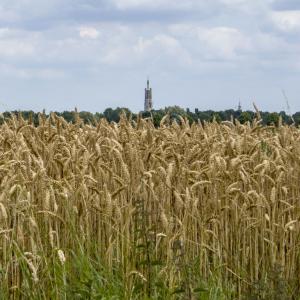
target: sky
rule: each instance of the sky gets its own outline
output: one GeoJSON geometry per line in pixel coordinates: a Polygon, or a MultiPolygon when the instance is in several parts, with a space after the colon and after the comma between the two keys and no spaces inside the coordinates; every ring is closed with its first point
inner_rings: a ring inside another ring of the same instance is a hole
{"type": "Polygon", "coordinates": [[[176,105],[186,108],[204,110],[219,110],[236,108],[240,100],[243,109],[253,109],[252,101],[263,111],[275,111],[288,110],[283,90],[287,97],[292,114],[300,109],[300,0],[0,0],[0,111],[11,110],[60,111],[77,109],[99,113],[109,107],[127,107],[135,112],[143,110],[145,84],[149,75],[155,109],[176,105]]]}

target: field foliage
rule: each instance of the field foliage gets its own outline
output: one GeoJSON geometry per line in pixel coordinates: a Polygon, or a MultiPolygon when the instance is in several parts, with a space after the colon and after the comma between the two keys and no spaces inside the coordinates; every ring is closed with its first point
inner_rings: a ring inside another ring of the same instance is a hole
{"type": "Polygon", "coordinates": [[[191,125],[185,120],[171,122],[166,115],[156,129],[150,119],[139,119],[135,122],[123,116],[118,124],[100,120],[96,126],[84,125],[77,114],[75,124],[71,124],[53,114],[48,118],[40,114],[37,128],[17,115],[0,125],[0,294],[5,299],[274,299],[299,299],[300,249],[300,130],[291,126],[262,126],[255,120],[242,125],[237,122],[208,123],[191,125]]]}

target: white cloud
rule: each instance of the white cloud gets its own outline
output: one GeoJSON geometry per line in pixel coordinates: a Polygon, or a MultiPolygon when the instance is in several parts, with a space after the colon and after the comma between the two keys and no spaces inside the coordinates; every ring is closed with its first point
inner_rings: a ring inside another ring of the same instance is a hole
{"type": "Polygon", "coordinates": [[[33,44],[29,43],[26,41],[20,41],[16,40],[12,39],[14,40],[0,40],[0,56],[9,57],[14,57],[18,59],[26,57],[31,56],[35,53],[35,47],[33,44]]]}
{"type": "Polygon", "coordinates": [[[2,7],[4,6],[0,4],[0,22],[8,22],[17,20],[19,18],[17,12],[16,12],[13,10],[6,9],[6,7],[2,7]]]}
{"type": "Polygon", "coordinates": [[[96,39],[99,37],[99,32],[96,28],[92,27],[82,27],[80,28],[79,29],[79,34],[81,38],[96,39]]]}
{"type": "Polygon", "coordinates": [[[161,24],[153,24],[149,30],[149,24],[141,24],[137,27],[135,23],[125,25],[105,23],[95,23],[91,26],[84,26],[77,28],[79,34],[74,36],[74,27],[61,27],[59,36],[54,35],[55,31],[48,31],[37,33],[12,30],[5,28],[0,31],[0,55],[12,62],[23,62],[30,64],[39,65],[40,69],[53,65],[75,65],[86,70],[102,64],[108,66],[142,69],[144,65],[159,69],[188,68],[195,71],[199,70],[199,66],[205,65],[206,70],[210,64],[214,70],[217,62],[220,68],[237,67],[241,64],[248,65],[250,60],[259,64],[260,55],[273,58],[285,52],[289,54],[289,58],[293,57],[298,48],[292,47],[282,38],[257,32],[250,33],[234,27],[224,26],[205,26],[199,22],[195,23],[161,24]],[[93,43],[86,43],[81,39],[92,39],[93,43]]]}
{"type": "Polygon", "coordinates": [[[41,41],[42,36],[39,32],[29,31],[18,29],[12,29],[8,27],[3,27],[5,28],[0,28],[0,56],[2,57],[2,61],[8,59],[12,61],[18,61],[18,62],[33,58],[38,58],[36,55],[38,50],[41,46],[41,41]]]}
{"type": "Polygon", "coordinates": [[[265,1],[257,0],[250,0],[252,1],[246,0],[218,0],[222,3],[227,4],[225,5],[236,6],[234,5],[238,6],[243,5],[249,7],[253,6],[262,7],[263,4],[264,6],[270,4],[274,2],[274,0],[263,0],[265,1]]]}
{"type": "Polygon", "coordinates": [[[131,9],[142,9],[140,8],[149,9],[189,9],[194,7],[198,7],[203,4],[201,3],[204,2],[200,0],[194,1],[196,0],[184,0],[186,1],[178,0],[111,0],[111,3],[117,8],[122,10],[131,9]]]}
{"type": "Polygon", "coordinates": [[[171,66],[188,66],[192,60],[188,52],[178,39],[170,34],[165,27],[156,28],[146,33],[146,29],[145,26],[137,27],[133,25],[125,27],[120,25],[121,26],[109,27],[104,27],[102,32],[105,32],[96,46],[95,44],[96,62],[116,66],[126,66],[130,68],[139,68],[143,66],[163,66],[167,68],[171,66]]]}
{"type": "Polygon", "coordinates": [[[10,30],[7,28],[0,28],[0,38],[4,38],[9,34],[10,30]]]}
{"type": "Polygon", "coordinates": [[[249,37],[236,28],[230,27],[206,27],[195,24],[177,24],[169,27],[170,32],[179,38],[184,40],[192,48],[191,50],[203,60],[231,60],[239,58],[242,52],[248,52],[251,48],[251,41],[249,37]]]}
{"type": "Polygon", "coordinates": [[[275,27],[282,31],[287,32],[299,31],[300,29],[300,11],[282,11],[272,12],[271,15],[271,19],[275,27]]]}
{"type": "Polygon", "coordinates": [[[62,79],[66,78],[66,76],[65,71],[52,68],[36,68],[38,69],[27,67],[29,68],[20,67],[7,64],[0,64],[0,77],[9,77],[28,80],[29,79],[44,79],[48,80],[55,79],[62,79]]]}
{"type": "Polygon", "coordinates": [[[222,59],[233,59],[238,57],[240,51],[246,51],[250,49],[250,42],[248,38],[236,28],[224,27],[217,27],[215,28],[203,29],[199,28],[197,35],[199,40],[209,49],[206,54],[209,58],[215,56],[222,59]]]}
{"type": "Polygon", "coordinates": [[[192,12],[197,11],[202,14],[209,10],[217,11],[220,9],[227,7],[230,9],[234,9],[246,12],[254,12],[256,13],[267,8],[269,4],[275,0],[263,0],[265,1],[257,0],[208,0],[210,1],[204,0],[105,0],[111,6],[120,10],[137,10],[148,9],[152,10],[183,11],[188,11],[192,12]]]}
{"type": "Polygon", "coordinates": [[[158,34],[151,38],[139,37],[137,42],[133,48],[135,54],[136,54],[145,61],[149,60],[153,62],[153,61],[162,60],[166,61],[167,59],[171,63],[183,66],[185,65],[189,65],[193,62],[187,50],[181,45],[180,41],[173,37],[169,35],[165,34],[158,34]]]}

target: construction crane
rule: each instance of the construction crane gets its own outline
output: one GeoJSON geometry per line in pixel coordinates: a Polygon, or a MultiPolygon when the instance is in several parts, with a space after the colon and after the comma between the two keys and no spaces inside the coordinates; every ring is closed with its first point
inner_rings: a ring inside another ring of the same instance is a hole
{"type": "Polygon", "coordinates": [[[294,124],[295,122],[291,113],[289,102],[289,101],[284,89],[282,89],[282,93],[284,98],[286,102],[286,110],[287,114],[291,119],[294,124]]]}

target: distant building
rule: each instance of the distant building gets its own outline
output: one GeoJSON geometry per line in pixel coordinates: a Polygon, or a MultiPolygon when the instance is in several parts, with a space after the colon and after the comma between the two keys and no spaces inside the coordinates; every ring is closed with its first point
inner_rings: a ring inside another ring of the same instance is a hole
{"type": "Polygon", "coordinates": [[[238,110],[237,108],[238,112],[242,113],[240,112],[242,112],[242,108],[240,100],[238,104],[238,110]]]}
{"type": "Polygon", "coordinates": [[[144,111],[151,111],[153,109],[152,94],[152,88],[149,88],[149,78],[147,81],[147,88],[145,88],[145,96],[144,107],[144,111]]]}

